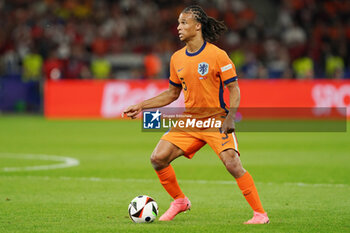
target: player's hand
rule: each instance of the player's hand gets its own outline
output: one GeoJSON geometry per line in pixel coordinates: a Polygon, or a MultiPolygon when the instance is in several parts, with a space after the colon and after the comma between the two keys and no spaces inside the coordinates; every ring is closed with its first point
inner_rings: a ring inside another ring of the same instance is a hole
{"type": "Polygon", "coordinates": [[[132,105],[128,107],[128,108],[123,111],[123,116],[125,115],[130,118],[135,119],[138,114],[142,111],[142,108],[140,104],[135,104],[137,105],[132,105]]]}
{"type": "Polygon", "coordinates": [[[229,116],[227,116],[223,123],[222,128],[222,133],[225,133],[226,134],[234,132],[235,128],[235,122],[233,117],[229,116]]]}

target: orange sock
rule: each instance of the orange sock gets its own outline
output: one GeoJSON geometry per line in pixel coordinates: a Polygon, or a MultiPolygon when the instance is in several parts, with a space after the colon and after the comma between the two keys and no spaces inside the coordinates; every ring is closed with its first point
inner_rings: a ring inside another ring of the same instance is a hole
{"type": "Polygon", "coordinates": [[[167,192],[175,199],[181,198],[185,198],[185,196],[179,186],[176,177],[175,172],[172,166],[170,164],[169,166],[161,170],[157,171],[156,172],[159,178],[160,182],[167,192]]]}
{"type": "Polygon", "coordinates": [[[253,210],[260,213],[264,213],[265,212],[262,206],[259,196],[252,177],[247,171],[243,176],[237,179],[236,178],[237,183],[243,194],[245,198],[253,210]]]}

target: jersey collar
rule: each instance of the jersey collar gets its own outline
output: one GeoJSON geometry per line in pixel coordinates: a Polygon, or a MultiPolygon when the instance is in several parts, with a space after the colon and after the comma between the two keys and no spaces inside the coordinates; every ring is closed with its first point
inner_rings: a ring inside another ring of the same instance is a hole
{"type": "Polygon", "coordinates": [[[202,52],[206,46],[207,42],[205,40],[203,44],[201,47],[197,52],[193,53],[188,52],[186,48],[186,55],[189,56],[195,56],[202,52]]]}

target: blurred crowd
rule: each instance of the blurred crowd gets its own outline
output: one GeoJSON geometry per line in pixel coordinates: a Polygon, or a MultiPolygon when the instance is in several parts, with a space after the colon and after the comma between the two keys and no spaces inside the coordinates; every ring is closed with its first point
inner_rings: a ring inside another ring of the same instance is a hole
{"type": "Polygon", "coordinates": [[[0,78],[20,75],[24,80],[61,79],[111,79],[138,78],[142,79],[159,78],[168,78],[168,64],[172,53],[185,45],[177,38],[177,19],[179,14],[186,6],[196,3],[202,6],[210,16],[225,22],[229,30],[216,44],[226,51],[235,64],[239,77],[250,79],[285,78],[305,79],[322,78],[350,78],[350,0],[277,0],[255,1],[231,0],[201,0],[195,1],[181,0],[122,0],[118,1],[108,0],[0,0],[0,78]]]}

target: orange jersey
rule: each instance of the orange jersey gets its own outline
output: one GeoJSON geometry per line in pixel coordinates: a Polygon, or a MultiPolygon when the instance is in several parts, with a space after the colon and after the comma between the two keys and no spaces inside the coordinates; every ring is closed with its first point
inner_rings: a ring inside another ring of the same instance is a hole
{"type": "Polygon", "coordinates": [[[198,108],[205,108],[208,109],[200,114],[203,117],[208,117],[219,114],[223,114],[228,112],[227,107],[223,99],[223,89],[224,85],[237,80],[237,76],[235,66],[228,56],[225,51],[210,43],[205,41],[202,47],[195,53],[189,53],[185,47],[175,52],[171,58],[170,67],[170,76],[169,80],[170,84],[180,87],[182,87],[184,93],[186,112],[189,113],[195,113],[198,108]],[[209,108],[212,109],[208,111],[209,108]]]}

